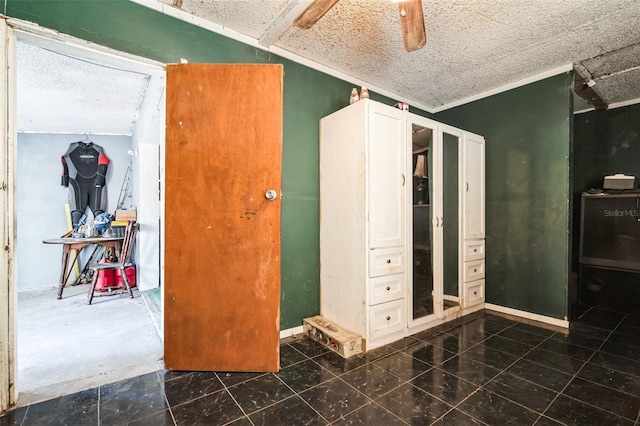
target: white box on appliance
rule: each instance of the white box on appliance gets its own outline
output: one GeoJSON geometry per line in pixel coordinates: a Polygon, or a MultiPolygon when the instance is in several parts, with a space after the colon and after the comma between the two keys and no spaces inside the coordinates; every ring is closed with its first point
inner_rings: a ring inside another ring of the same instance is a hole
{"type": "Polygon", "coordinates": [[[603,189],[611,189],[618,190],[633,189],[635,184],[635,176],[631,176],[622,174],[615,174],[610,176],[605,176],[604,181],[603,189]]]}

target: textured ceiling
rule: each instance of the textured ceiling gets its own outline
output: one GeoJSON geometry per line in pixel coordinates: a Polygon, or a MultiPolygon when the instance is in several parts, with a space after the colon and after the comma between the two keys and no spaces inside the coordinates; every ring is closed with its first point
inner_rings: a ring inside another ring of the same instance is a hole
{"type": "MultiPolygon", "coordinates": [[[[590,82],[591,96],[599,96],[606,106],[640,101],[640,0],[422,0],[427,34],[427,46],[409,54],[403,49],[397,5],[387,0],[341,0],[308,31],[293,27],[293,22],[311,0],[175,0],[180,7],[173,6],[174,0],[132,0],[228,35],[329,68],[335,75],[367,86],[426,110],[435,112],[538,76],[574,65],[578,77],[590,82]]],[[[149,75],[107,67],[23,43],[17,43],[18,105],[18,131],[131,135],[149,83],[149,75]]],[[[590,108],[581,98],[575,96],[575,111],[590,108]]]]}
{"type": "Polygon", "coordinates": [[[17,128],[19,132],[132,135],[150,78],[148,75],[113,68],[78,59],[24,43],[17,42],[17,128]]]}
{"type": "Polygon", "coordinates": [[[624,100],[640,98],[640,42],[625,48],[608,52],[593,58],[588,59],[579,63],[576,69],[581,76],[595,83],[594,89],[606,104],[610,104],[624,100]]]}
{"type": "MultiPolygon", "coordinates": [[[[432,111],[436,111],[456,104],[483,93],[493,91],[574,63],[583,63],[596,75],[600,75],[602,66],[616,72],[640,65],[637,48],[627,49],[640,42],[640,1],[636,0],[422,0],[427,34],[427,46],[410,54],[403,50],[398,10],[398,5],[388,0],[341,0],[309,30],[298,30],[292,23],[308,4],[310,0],[183,0],[175,3],[183,11],[256,40],[265,47],[276,47],[325,66],[432,111]],[[609,58],[602,56],[609,52],[618,52],[609,58]]],[[[597,92],[601,83],[609,104],[640,98],[639,71],[635,70],[598,80],[593,88],[597,92]]],[[[168,5],[173,5],[175,0],[161,0],[168,5]]]]}

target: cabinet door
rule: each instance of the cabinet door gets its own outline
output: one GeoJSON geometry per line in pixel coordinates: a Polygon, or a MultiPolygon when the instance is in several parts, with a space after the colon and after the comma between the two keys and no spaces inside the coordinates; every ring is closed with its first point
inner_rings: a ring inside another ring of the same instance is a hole
{"type": "Polygon", "coordinates": [[[367,149],[368,163],[368,198],[369,248],[397,247],[404,244],[406,231],[405,224],[405,187],[407,179],[405,168],[406,161],[404,120],[402,111],[395,108],[371,104],[368,113],[367,135],[368,143],[367,149]]]}
{"type": "Polygon", "coordinates": [[[485,166],[484,140],[481,136],[465,133],[464,138],[463,168],[465,189],[463,193],[464,225],[464,239],[480,239],[485,237],[485,210],[484,206],[485,190],[484,170],[485,166]]]}
{"type": "Polygon", "coordinates": [[[406,249],[408,283],[407,298],[407,317],[409,327],[424,323],[438,313],[438,306],[442,300],[442,274],[441,269],[442,249],[441,223],[442,209],[441,194],[442,180],[438,174],[441,168],[442,148],[441,138],[437,130],[437,123],[422,117],[409,114],[406,128],[408,143],[406,158],[410,158],[407,172],[411,183],[407,191],[407,202],[412,206],[407,213],[409,231],[406,249]]]}

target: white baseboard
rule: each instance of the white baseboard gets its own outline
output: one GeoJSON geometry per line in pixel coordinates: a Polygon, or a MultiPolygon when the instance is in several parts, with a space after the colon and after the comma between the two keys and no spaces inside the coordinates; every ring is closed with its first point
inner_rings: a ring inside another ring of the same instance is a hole
{"type": "MultiPolygon", "coordinates": [[[[493,311],[527,319],[544,323],[564,328],[569,328],[569,322],[566,320],[562,320],[537,314],[493,304],[486,303],[483,305],[481,304],[477,306],[477,309],[469,309],[464,312],[469,313],[483,308],[487,310],[493,311]]],[[[280,339],[304,333],[303,325],[300,326],[280,331],[280,339]]]]}
{"type": "Polygon", "coordinates": [[[304,330],[302,325],[300,326],[280,331],[280,339],[303,333],[304,330]]]}
{"type": "Polygon", "coordinates": [[[528,312],[493,304],[485,303],[485,309],[494,311],[523,318],[548,324],[564,328],[569,328],[569,321],[565,320],[562,320],[533,313],[528,312]]]}

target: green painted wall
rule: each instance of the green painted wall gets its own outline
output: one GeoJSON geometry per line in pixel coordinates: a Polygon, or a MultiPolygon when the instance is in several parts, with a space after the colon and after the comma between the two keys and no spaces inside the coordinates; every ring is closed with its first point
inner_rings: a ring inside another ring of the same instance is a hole
{"type": "Polygon", "coordinates": [[[581,193],[591,188],[602,188],[605,176],[617,173],[627,173],[636,176],[636,187],[640,179],[640,104],[605,111],[595,111],[574,115],[574,153],[573,157],[574,185],[572,193],[574,203],[573,210],[574,220],[572,238],[574,250],[572,254],[573,270],[577,272],[578,268],[580,212],[580,201],[581,193]]]}
{"type": "Polygon", "coordinates": [[[436,114],[435,119],[485,136],[486,142],[486,301],[490,303],[561,319],[567,315],[570,205],[569,162],[572,126],[571,74],[562,74],[436,114]]]}
{"type": "MultiPolygon", "coordinates": [[[[43,1],[7,0],[5,15],[33,22],[51,29],[118,50],[166,63],[176,63],[183,57],[192,63],[274,63],[284,64],[284,121],[282,189],[282,284],[281,329],[287,329],[301,325],[304,317],[316,315],[319,311],[318,146],[318,123],[320,118],[347,105],[351,89],[354,85],[269,53],[230,39],[124,0],[94,0],[76,1],[54,0],[43,1]]],[[[370,91],[371,98],[389,104],[395,101],[370,91]]],[[[422,111],[413,111],[424,116],[422,111]]]]}
{"type": "MultiPolygon", "coordinates": [[[[570,75],[561,75],[438,114],[435,118],[483,135],[487,138],[487,302],[560,318],[566,315],[566,291],[567,287],[569,183],[568,161],[570,136],[570,75]]],[[[346,105],[352,84],[127,1],[6,0],[6,15],[37,23],[42,26],[108,47],[166,63],[174,63],[184,58],[191,62],[222,63],[278,63],[284,65],[283,199],[282,204],[282,329],[300,326],[303,317],[317,314],[319,310],[318,168],[318,122],[320,118],[346,105]]],[[[371,98],[389,104],[396,102],[371,91],[371,98]]],[[[412,112],[429,117],[427,113],[412,108],[412,112]]]]}

